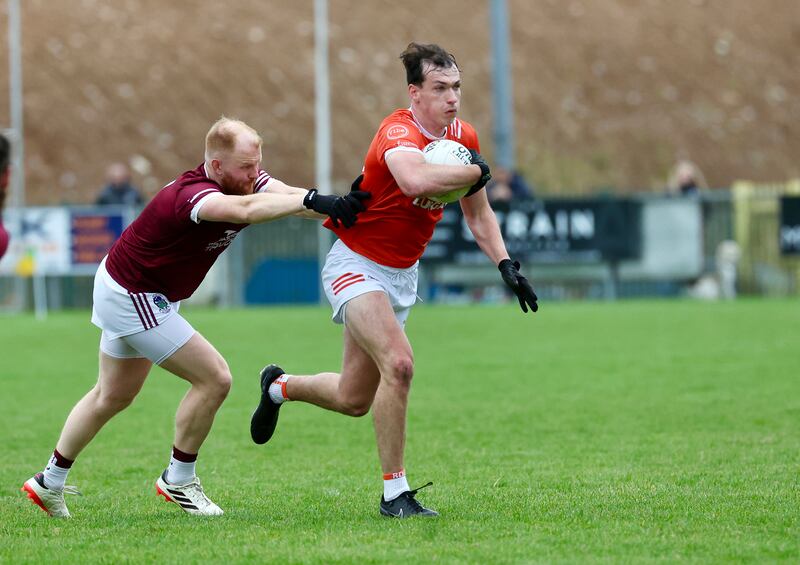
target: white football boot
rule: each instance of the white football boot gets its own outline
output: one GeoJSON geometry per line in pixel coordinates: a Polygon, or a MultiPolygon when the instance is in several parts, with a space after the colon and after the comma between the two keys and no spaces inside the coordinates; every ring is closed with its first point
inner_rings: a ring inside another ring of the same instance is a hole
{"type": "Polygon", "coordinates": [[[36,475],[25,482],[21,490],[26,493],[29,499],[53,517],[67,518],[71,517],[70,513],[65,503],[64,494],[82,494],[73,486],[66,486],[61,490],[49,489],[44,484],[43,473],[37,473],[36,475]]]}
{"type": "Polygon", "coordinates": [[[177,504],[185,511],[190,514],[211,516],[214,515],[222,515],[223,511],[205,495],[199,479],[196,477],[189,483],[182,485],[175,485],[171,484],[166,481],[166,469],[156,481],[156,489],[158,494],[164,497],[166,502],[172,502],[177,504]]]}

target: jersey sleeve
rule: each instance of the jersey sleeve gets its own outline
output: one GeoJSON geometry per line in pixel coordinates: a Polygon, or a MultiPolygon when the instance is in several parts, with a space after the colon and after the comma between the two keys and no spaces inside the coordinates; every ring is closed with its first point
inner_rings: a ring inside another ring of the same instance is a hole
{"type": "Polygon", "coordinates": [[[201,182],[188,183],[178,188],[175,201],[175,214],[178,219],[182,221],[191,221],[195,223],[199,223],[198,213],[203,204],[210,198],[222,195],[223,194],[217,185],[208,182],[199,181],[201,182]]]}
{"type": "Polygon", "coordinates": [[[261,170],[255,182],[254,187],[254,193],[265,192],[268,188],[274,178],[269,175],[265,170],[261,170]]]}
{"type": "Polygon", "coordinates": [[[383,164],[387,155],[397,151],[408,151],[421,153],[421,149],[417,142],[409,124],[403,122],[398,120],[392,120],[383,124],[376,135],[377,140],[376,149],[378,161],[383,164]]]}

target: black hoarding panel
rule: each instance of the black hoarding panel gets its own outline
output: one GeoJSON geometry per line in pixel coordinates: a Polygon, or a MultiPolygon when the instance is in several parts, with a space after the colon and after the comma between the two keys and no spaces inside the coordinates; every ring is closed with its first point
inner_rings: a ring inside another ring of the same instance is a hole
{"type": "Polygon", "coordinates": [[[800,255],[800,196],[785,196],[781,198],[781,205],[779,237],[781,255],[800,255]]]}
{"type": "MultiPolygon", "coordinates": [[[[550,262],[596,262],[638,258],[641,253],[641,203],[630,199],[555,199],[515,204],[498,204],[494,208],[503,237],[510,255],[523,261],[550,262]]],[[[445,207],[443,220],[437,225],[433,238],[422,260],[468,264],[484,262],[485,258],[475,242],[464,220],[460,206],[452,204],[445,207]]]]}

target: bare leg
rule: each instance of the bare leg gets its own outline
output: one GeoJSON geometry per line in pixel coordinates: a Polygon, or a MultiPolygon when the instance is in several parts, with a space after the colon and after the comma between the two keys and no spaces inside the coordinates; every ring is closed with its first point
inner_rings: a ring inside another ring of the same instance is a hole
{"type": "Polygon", "coordinates": [[[365,415],[369,410],[380,380],[380,374],[374,362],[355,341],[347,328],[344,328],[344,345],[342,373],[324,373],[290,379],[287,385],[287,392],[289,399],[307,402],[330,410],[357,417],[365,415]]]}
{"type": "Polygon", "coordinates": [[[389,473],[403,468],[403,459],[407,402],[413,371],[413,352],[403,330],[396,318],[386,295],[380,292],[371,292],[355,298],[348,303],[347,308],[343,369],[338,379],[336,373],[325,373],[309,377],[290,379],[286,389],[289,398],[308,402],[347,414],[364,415],[374,400],[373,415],[379,454],[383,471],[389,473]]]}
{"type": "Polygon", "coordinates": [[[99,357],[99,376],[97,384],[74,406],[65,423],[55,449],[65,457],[74,460],[99,431],[111,418],[129,405],[141,389],[153,363],[144,358],[122,359],[111,357],[101,351],[99,357]]]}
{"type": "Polygon", "coordinates": [[[210,430],[216,413],[230,390],[232,379],[227,363],[212,345],[200,333],[195,333],[190,340],[160,365],[165,369],[191,383],[191,387],[179,405],[176,416],[174,447],[187,453],[197,453],[210,430]]]}
{"type": "Polygon", "coordinates": [[[397,472],[404,468],[404,455],[406,432],[406,419],[408,399],[408,388],[404,392],[398,387],[380,385],[376,394],[373,405],[372,413],[380,462],[383,474],[397,472]]]}
{"type": "Polygon", "coordinates": [[[404,468],[404,452],[406,432],[406,417],[408,400],[414,365],[412,348],[385,295],[374,296],[368,294],[358,298],[368,298],[352,307],[348,304],[347,317],[348,327],[356,340],[373,358],[380,371],[381,379],[373,404],[373,418],[380,461],[384,473],[396,472],[404,468]]]}

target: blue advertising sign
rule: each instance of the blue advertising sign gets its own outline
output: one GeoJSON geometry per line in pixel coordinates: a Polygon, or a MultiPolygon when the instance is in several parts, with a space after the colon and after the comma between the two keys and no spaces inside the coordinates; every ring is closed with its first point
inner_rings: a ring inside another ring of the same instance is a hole
{"type": "Polygon", "coordinates": [[[70,221],[71,247],[71,263],[75,266],[97,266],[108,252],[113,243],[121,236],[125,223],[124,213],[120,212],[113,213],[72,211],[70,221]]]}

